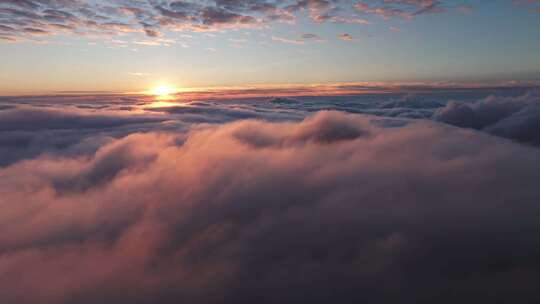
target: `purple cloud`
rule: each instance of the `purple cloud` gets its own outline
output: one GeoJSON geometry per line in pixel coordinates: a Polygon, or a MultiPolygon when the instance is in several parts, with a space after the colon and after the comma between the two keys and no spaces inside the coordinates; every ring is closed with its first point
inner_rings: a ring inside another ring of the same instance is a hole
{"type": "Polygon", "coordinates": [[[410,122],[397,128],[382,128],[372,117],[323,111],[301,122],[270,123],[258,121],[244,121],[218,126],[199,126],[187,132],[151,132],[108,141],[88,156],[42,156],[0,168],[0,225],[5,228],[0,236],[0,298],[7,303],[177,303],[181,301],[196,303],[295,303],[299,301],[353,303],[365,302],[394,303],[397,297],[413,302],[472,303],[495,301],[508,302],[540,298],[536,283],[540,277],[537,235],[539,224],[535,216],[538,212],[540,150],[476,132],[425,121],[410,122]]]}
{"type": "Polygon", "coordinates": [[[260,0],[254,1],[237,0],[239,1],[215,0],[206,2],[190,1],[102,1],[97,3],[85,1],[69,1],[53,0],[49,1],[33,0],[0,2],[0,31],[1,37],[13,39],[32,39],[34,35],[48,34],[105,35],[109,36],[130,32],[138,32],[145,33],[150,37],[159,37],[164,30],[180,31],[184,30],[193,31],[212,31],[216,30],[259,27],[270,22],[295,22],[295,13],[301,10],[309,10],[313,20],[321,20],[323,14],[330,14],[331,10],[335,9],[334,2],[325,0],[273,1],[260,0]],[[25,29],[39,29],[39,32],[25,29]]]}
{"type": "Polygon", "coordinates": [[[339,39],[343,40],[344,41],[353,41],[354,39],[351,35],[347,33],[343,33],[343,34],[338,35],[339,39]]]}
{"type": "Polygon", "coordinates": [[[485,99],[472,103],[465,103],[452,101],[442,108],[435,112],[433,117],[435,120],[461,127],[484,130],[495,135],[501,136],[527,143],[536,145],[540,145],[540,136],[538,132],[540,125],[540,96],[537,91],[532,91],[527,94],[516,97],[503,97],[491,96],[485,99]]]}
{"type": "Polygon", "coordinates": [[[446,8],[442,1],[432,0],[401,0],[357,1],[352,7],[350,2],[343,0],[258,0],[254,1],[240,0],[180,1],[136,1],[132,0],[116,1],[110,0],[95,2],[79,0],[75,1],[55,0],[32,0],[16,1],[10,0],[0,2],[0,38],[12,41],[29,39],[34,40],[43,39],[43,35],[57,35],[112,36],[136,32],[145,34],[151,38],[162,36],[164,31],[210,31],[245,28],[260,28],[272,22],[294,23],[298,12],[306,12],[312,21],[318,23],[328,22],[354,24],[370,24],[363,15],[378,15],[386,19],[393,17],[412,18],[417,15],[444,12],[446,8]]]}
{"type": "Polygon", "coordinates": [[[353,6],[357,11],[364,14],[370,14],[379,16],[385,19],[396,17],[400,17],[406,19],[411,19],[418,15],[433,13],[441,13],[446,11],[442,1],[436,0],[383,0],[379,1],[359,1],[353,6]]]}

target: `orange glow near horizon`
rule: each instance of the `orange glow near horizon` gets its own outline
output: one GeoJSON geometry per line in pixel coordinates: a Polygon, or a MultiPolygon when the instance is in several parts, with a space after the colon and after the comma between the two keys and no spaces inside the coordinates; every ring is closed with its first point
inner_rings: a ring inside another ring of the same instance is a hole
{"type": "Polygon", "coordinates": [[[173,100],[180,97],[184,100],[203,99],[229,99],[240,98],[273,97],[318,96],[328,96],[374,94],[402,92],[428,92],[434,90],[460,90],[521,87],[526,88],[536,88],[540,85],[540,81],[503,81],[480,83],[450,82],[354,82],[322,83],[288,83],[254,84],[223,86],[197,86],[193,87],[172,85],[165,82],[154,82],[154,85],[146,85],[146,89],[142,87],[131,89],[107,90],[87,90],[40,92],[26,94],[0,95],[5,96],[66,95],[105,95],[109,94],[138,95],[146,95],[158,100],[173,100]]]}
{"type": "Polygon", "coordinates": [[[167,84],[160,84],[155,86],[150,89],[150,90],[145,92],[146,94],[153,95],[155,96],[157,100],[162,101],[172,100],[176,98],[175,97],[174,95],[180,91],[182,91],[179,89],[174,87],[167,84]]]}
{"type": "Polygon", "coordinates": [[[151,92],[152,94],[158,96],[163,96],[170,95],[176,92],[176,90],[171,87],[167,85],[159,85],[155,87],[151,90],[151,92]]]}

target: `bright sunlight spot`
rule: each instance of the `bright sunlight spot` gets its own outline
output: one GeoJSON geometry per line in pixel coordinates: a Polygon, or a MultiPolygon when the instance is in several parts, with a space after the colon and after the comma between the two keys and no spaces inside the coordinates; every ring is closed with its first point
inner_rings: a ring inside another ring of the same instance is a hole
{"type": "Polygon", "coordinates": [[[174,87],[164,84],[153,86],[149,91],[145,92],[146,94],[153,95],[155,96],[157,100],[171,100],[175,99],[175,98],[174,94],[178,93],[180,90],[174,87]]]}
{"type": "Polygon", "coordinates": [[[176,90],[169,86],[165,85],[161,85],[154,87],[151,91],[150,90],[151,94],[158,96],[165,96],[170,95],[176,92],[176,90]]]}

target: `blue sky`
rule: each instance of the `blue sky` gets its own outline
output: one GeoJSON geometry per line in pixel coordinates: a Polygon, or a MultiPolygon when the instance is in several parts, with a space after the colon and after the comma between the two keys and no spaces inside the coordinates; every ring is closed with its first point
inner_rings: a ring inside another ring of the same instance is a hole
{"type": "Polygon", "coordinates": [[[55,0],[46,5],[41,0],[28,0],[29,6],[13,0],[0,3],[0,45],[1,59],[0,92],[7,94],[84,90],[99,91],[139,91],[162,82],[177,87],[217,86],[271,83],[313,83],[365,81],[410,82],[450,81],[483,82],[507,80],[540,80],[540,2],[527,0],[460,1],[400,0],[364,1],[334,0],[266,1],[262,0],[174,1],[148,0],[73,1],[67,6],[64,0],[55,0]],[[273,5],[272,17],[266,8],[263,13],[253,8],[255,4],[273,5]],[[109,12],[111,8],[138,8],[137,12],[109,12]],[[147,24],[148,17],[141,22],[142,14],[152,16],[153,25],[147,24]],[[90,15],[84,8],[89,8],[105,16],[90,15]],[[21,12],[34,14],[21,17],[21,12]],[[189,17],[178,15],[187,12],[189,17]]]}

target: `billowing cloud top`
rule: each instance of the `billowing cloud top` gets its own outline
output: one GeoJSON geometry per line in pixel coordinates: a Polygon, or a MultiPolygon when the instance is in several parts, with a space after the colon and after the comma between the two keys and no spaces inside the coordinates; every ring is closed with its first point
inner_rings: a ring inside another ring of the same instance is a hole
{"type": "Polygon", "coordinates": [[[0,286],[0,302],[21,304],[238,303],[521,303],[540,301],[539,197],[540,163],[540,96],[533,88],[435,89],[422,93],[415,90],[339,96],[304,96],[221,99],[198,98],[194,101],[156,101],[150,96],[124,95],[0,97],[0,286]]]}
{"type": "Polygon", "coordinates": [[[160,132],[140,133],[103,143],[91,156],[42,156],[0,169],[0,225],[5,228],[0,236],[0,300],[7,303],[222,303],[296,303],[300,300],[312,303],[395,303],[395,298],[408,299],[404,302],[472,303],[540,298],[536,283],[540,278],[538,259],[538,229],[540,161],[540,150],[482,134],[428,122],[419,122],[388,128],[373,122],[372,117],[323,111],[299,123],[276,123],[245,121],[215,126],[199,126],[186,133],[160,132]]]}

